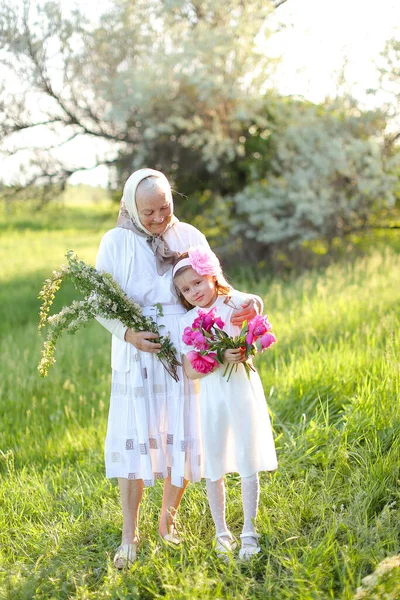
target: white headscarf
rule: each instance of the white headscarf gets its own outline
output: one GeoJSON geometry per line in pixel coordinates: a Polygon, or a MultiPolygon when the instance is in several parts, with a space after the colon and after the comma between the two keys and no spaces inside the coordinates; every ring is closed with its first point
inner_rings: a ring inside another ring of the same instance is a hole
{"type": "MultiPolygon", "coordinates": [[[[140,182],[149,177],[155,177],[159,179],[161,184],[167,195],[167,197],[171,204],[172,214],[173,212],[173,200],[170,186],[167,178],[162,172],[148,168],[144,168],[136,171],[128,178],[125,184],[121,201],[120,212],[117,223],[117,226],[122,226],[131,230],[128,223],[124,222],[124,224],[119,222],[121,214],[125,207],[126,214],[123,215],[124,221],[128,218],[128,220],[132,220],[136,227],[148,235],[154,235],[150,231],[145,228],[141,222],[139,216],[136,203],[136,191],[140,182]]],[[[172,220],[168,227],[172,225],[178,220],[173,216],[172,220]]]]}
{"type": "MultiPolygon", "coordinates": [[[[119,214],[117,220],[116,226],[131,230],[136,234],[142,237],[146,237],[149,244],[155,256],[157,265],[157,271],[159,275],[163,275],[175,261],[178,257],[179,253],[172,252],[168,247],[161,234],[155,234],[144,227],[140,220],[137,208],[136,199],[136,191],[140,182],[149,177],[154,177],[159,178],[163,188],[164,188],[171,205],[171,209],[173,214],[173,200],[170,185],[165,175],[159,171],[147,168],[143,168],[136,171],[129,177],[125,184],[121,201],[119,214]]],[[[163,233],[179,221],[172,213],[172,218],[163,233]]]]}

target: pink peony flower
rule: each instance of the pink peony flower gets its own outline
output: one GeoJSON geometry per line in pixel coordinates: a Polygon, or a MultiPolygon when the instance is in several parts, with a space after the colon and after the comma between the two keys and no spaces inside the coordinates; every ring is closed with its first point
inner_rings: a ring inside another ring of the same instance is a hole
{"type": "Polygon", "coordinates": [[[276,338],[273,333],[267,332],[260,339],[262,350],[264,350],[268,348],[277,341],[276,338]]]}
{"type": "Polygon", "coordinates": [[[184,330],[182,337],[182,341],[188,346],[193,345],[193,337],[195,333],[192,329],[191,327],[186,327],[184,330]]]}
{"type": "Polygon", "coordinates": [[[206,374],[212,371],[215,367],[219,365],[216,359],[216,353],[210,353],[206,355],[202,355],[199,353],[194,351],[190,351],[187,356],[194,370],[202,374],[206,374]]]}
{"type": "Polygon", "coordinates": [[[192,267],[198,274],[203,275],[211,275],[213,276],[219,274],[221,271],[220,263],[216,255],[209,249],[201,246],[197,246],[189,249],[188,254],[192,267]]]}
{"type": "Polygon", "coordinates": [[[272,329],[272,326],[268,319],[267,315],[257,315],[248,322],[248,331],[246,337],[246,343],[249,345],[253,344],[259,337],[264,335],[272,329]]]}
{"type": "Polygon", "coordinates": [[[246,336],[246,342],[249,346],[250,345],[253,343],[254,337],[253,333],[249,332],[246,336]]]}
{"type": "Polygon", "coordinates": [[[197,329],[198,330],[202,328],[204,315],[207,314],[203,311],[199,310],[198,313],[198,315],[194,320],[192,324],[192,328],[193,330],[197,329]]]}
{"type": "Polygon", "coordinates": [[[193,334],[192,341],[193,339],[193,345],[196,349],[197,350],[206,350],[209,348],[209,344],[207,341],[206,337],[199,331],[194,331],[193,334]]]}
{"type": "Polygon", "coordinates": [[[216,309],[215,307],[208,312],[209,313],[204,313],[203,320],[203,327],[206,331],[210,331],[212,327],[215,323],[218,327],[222,329],[224,327],[224,323],[220,317],[216,316],[216,309]]]}
{"type": "Polygon", "coordinates": [[[214,323],[218,328],[223,329],[223,328],[225,325],[225,324],[220,317],[216,317],[214,321],[214,323]]]}
{"type": "Polygon", "coordinates": [[[254,338],[257,338],[263,335],[268,331],[272,330],[272,327],[268,320],[268,317],[265,315],[257,315],[249,321],[248,326],[248,331],[253,334],[254,338]]]}
{"type": "Polygon", "coordinates": [[[200,310],[198,312],[198,317],[193,321],[192,328],[197,329],[203,328],[205,331],[209,332],[214,324],[218,326],[221,330],[225,324],[220,317],[216,316],[216,308],[214,307],[208,312],[200,310]]]}

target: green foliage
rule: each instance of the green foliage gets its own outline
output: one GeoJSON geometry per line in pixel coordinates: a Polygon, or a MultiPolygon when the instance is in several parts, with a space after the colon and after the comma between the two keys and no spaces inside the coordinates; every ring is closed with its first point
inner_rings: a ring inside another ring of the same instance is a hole
{"type": "Polygon", "coordinates": [[[254,174],[254,180],[232,198],[237,212],[232,232],[242,235],[246,240],[254,240],[259,246],[259,255],[274,248],[297,247],[313,240],[324,240],[328,243],[337,237],[341,237],[368,224],[373,213],[382,208],[394,206],[398,189],[399,155],[387,157],[377,137],[383,130],[386,123],[379,112],[360,113],[353,107],[334,106],[317,106],[301,102],[293,102],[286,105],[276,106],[280,111],[275,120],[275,130],[271,135],[271,142],[274,147],[274,156],[269,167],[262,172],[258,169],[254,174]]]}
{"type": "Polygon", "coordinates": [[[399,166],[397,116],[399,65],[399,45],[396,39],[388,41],[381,64],[382,86],[395,99],[379,112],[362,112],[352,100],[321,106],[277,97],[269,84],[276,61],[266,56],[264,42],[274,31],[273,11],[282,1],[236,0],[229,2],[182,0],[109,0],[103,14],[89,20],[81,9],[66,7],[61,2],[13,3],[0,0],[0,62],[18,83],[16,93],[5,83],[0,88],[0,145],[12,154],[25,148],[18,184],[39,184],[43,195],[59,194],[70,175],[83,166],[109,165],[114,198],[120,199],[122,185],[133,170],[147,165],[164,171],[174,186],[177,216],[199,227],[224,254],[290,265],[296,262],[298,248],[321,248],[368,224],[376,211],[393,204],[399,196],[398,183],[399,166]],[[59,145],[78,149],[89,140],[96,140],[97,164],[63,160],[59,145]]]}
{"type": "Polygon", "coordinates": [[[261,43],[269,34],[266,24],[272,10],[271,3],[254,0],[244,3],[237,0],[226,4],[208,1],[200,3],[183,0],[173,2],[139,1],[134,5],[129,1],[116,3],[104,17],[85,48],[90,61],[93,55],[107,59],[92,83],[110,103],[108,118],[113,118],[130,134],[133,144],[120,154],[118,163],[119,179],[122,184],[134,169],[149,163],[164,171],[186,192],[223,189],[226,166],[240,156],[243,147],[242,132],[259,112],[261,90],[274,66],[274,61],[265,56],[261,43]],[[108,43],[115,41],[116,52],[113,58],[103,57],[104,47],[101,42],[105,35],[108,43]],[[114,61],[110,83],[110,59],[114,61]]]}
{"type": "MultiPolygon", "coordinates": [[[[32,115],[25,95],[17,99],[6,89],[0,91],[5,111],[0,126],[0,141],[13,135],[12,143],[17,147],[24,142],[18,138],[21,131],[31,131],[35,146],[40,147],[35,138],[43,131],[41,123],[47,123],[63,142],[87,137],[99,139],[98,162],[111,166],[113,186],[120,188],[132,171],[146,164],[163,170],[176,185],[186,193],[213,189],[213,193],[223,192],[234,175],[230,165],[243,154],[245,138],[242,133],[252,124],[264,121],[262,93],[277,61],[264,55],[263,42],[271,33],[274,3],[258,0],[234,0],[228,3],[182,0],[163,2],[157,0],[113,1],[108,3],[104,13],[90,23],[79,9],[65,10],[58,1],[10,7],[8,2],[0,1],[0,14],[4,25],[0,32],[0,41],[4,54],[4,67],[11,63],[26,91],[46,100],[46,111],[42,118],[32,115]]],[[[48,151],[37,149],[29,181],[63,181],[80,165],[62,164],[53,145],[48,151]]]]}
{"type": "MultiPolygon", "coordinates": [[[[52,374],[44,381],[36,372],[41,344],[37,334],[39,303],[35,298],[45,275],[61,262],[66,248],[73,246],[86,261],[93,262],[100,235],[97,209],[86,209],[83,223],[75,230],[50,229],[43,212],[33,217],[32,227],[13,228],[11,216],[5,227],[3,215],[0,257],[3,266],[0,276],[1,335],[0,420],[0,597],[10,600],[159,598],[176,599],[302,600],[351,599],[363,580],[384,559],[398,552],[400,435],[399,370],[400,258],[393,250],[371,252],[371,256],[293,278],[249,281],[248,290],[262,295],[279,342],[256,360],[270,407],[280,466],[274,475],[262,475],[259,526],[262,554],[249,564],[218,563],[213,552],[213,530],[203,484],[190,485],[183,499],[178,521],[186,543],[174,552],[157,541],[157,525],[162,491],[159,485],[146,491],[141,514],[141,538],[139,558],[132,571],[116,572],[111,565],[113,553],[120,540],[121,514],[117,486],[104,478],[103,452],[109,391],[109,334],[95,323],[65,341],[52,374]]],[[[228,521],[235,535],[240,534],[242,519],[239,479],[233,475],[228,482],[228,521]]],[[[73,290],[65,287],[56,309],[73,299],[73,290]]],[[[397,570],[391,573],[387,591],[398,588],[397,570]]],[[[232,282],[243,290],[243,280],[232,282]]]]}
{"type": "Polygon", "coordinates": [[[400,39],[392,38],[387,41],[384,49],[379,58],[377,66],[380,74],[380,84],[378,89],[371,89],[367,91],[372,94],[379,94],[383,102],[383,110],[385,111],[388,124],[384,142],[388,152],[395,152],[399,150],[400,129],[399,124],[400,90],[400,39]]]}

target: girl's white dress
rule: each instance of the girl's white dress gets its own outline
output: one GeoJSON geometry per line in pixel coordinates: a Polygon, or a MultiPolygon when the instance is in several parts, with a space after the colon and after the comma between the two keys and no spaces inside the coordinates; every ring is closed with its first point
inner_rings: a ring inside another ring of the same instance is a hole
{"type": "MultiPolygon", "coordinates": [[[[200,379],[200,404],[201,438],[203,450],[203,458],[204,476],[214,481],[219,479],[229,472],[237,472],[244,478],[261,471],[271,471],[277,469],[277,460],[267,405],[261,381],[257,372],[251,372],[249,381],[243,365],[239,365],[237,372],[233,371],[230,381],[223,377],[224,365],[200,379]]],[[[240,328],[232,325],[230,321],[234,310],[240,308],[244,298],[239,292],[233,292],[231,299],[225,304],[226,296],[219,296],[213,305],[205,309],[194,308],[181,317],[181,336],[185,327],[191,326],[199,310],[209,311],[215,306],[217,315],[221,317],[225,324],[224,329],[231,337],[240,334],[240,328]]],[[[194,348],[181,342],[182,353],[186,354],[194,348]]]]}
{"type": "MultiPolygon", "coordinates": [[[[189,381],[179,368],[179,382],[174,382],[155,355],[137,350],[134,346],[124,341],[125,327],[117,320],[97,318],[112,334],[112,350],[111,354],[112,384],[105,450],[106,476],[133,479],[143,479],[146,486],[154,485],[154,480],[165,478],[170,472],[173,485],[182,486],[184,478],[194,481],[201,479],[201,449],[199,435],[198,400],[198,384],[189,381]]],[[[95,268],[111,273],[128,295],[142,306],[145,314],[155,317],[155,303],[161,303],[165,316],[157,319],[163,333],[169,332],[178,354],[180,348],[179,325],[180,318],[185,311],[178,301],[172,283],[172,267],[162,276],[158,275],[154,255],[145,239],[124,228],[116,228],[104,234],[99,249],[95,268]]],[[[166,232],[163,236],[171,250],[185,252],[189,246],[200,245],[208,246],[206,239],[198,230],[187,224],[178,222],[166,232]]]]}

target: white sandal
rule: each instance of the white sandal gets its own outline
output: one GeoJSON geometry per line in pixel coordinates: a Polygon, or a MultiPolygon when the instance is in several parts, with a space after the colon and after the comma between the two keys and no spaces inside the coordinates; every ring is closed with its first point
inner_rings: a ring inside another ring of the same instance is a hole
{"type": "Polygon", "coordinates": [[[242,541],[241,546],[239,553],[239,559],[247,561],[253,556],[257,554],[262,550],[257,539],[261,536],[255,532],[245,532],[240,535],[242,541]]]}
{"type": "Polygon", "coordinates": [[[137,557],[137,543],[130,544],[123,544],[118,547],[116,553],[114,557],[113,562],[114,567],[121,570],[122,569],[132,566],[137,557]]]}
{"type": "Polygon", "coordinates": [[[231,557],[234,549],[236,549],[237,545],[233,538],[232,534],[229,532],[216,533],[215,549],[217,556],[221,559],[225,561],[229,560],[229,557],[231,557]]]}
{"type": "Polygon", "coordinates": [[[167,545],[178,546],[182,543],[182,540],[178,535],[175,529],[174,530],[167,534],[163,536],[160,535],[160,537],[167,545]]]}
{"type": "Polygon", "coordinates": [[[182,544],[182,540],[178,532],[176,526],[176,522],[174,518],[169,524],[166,518],[166,523],[167,533],[164,535],[159,534],[160,539],[167,545],[172,546],[178,546],[182,544]]]}

